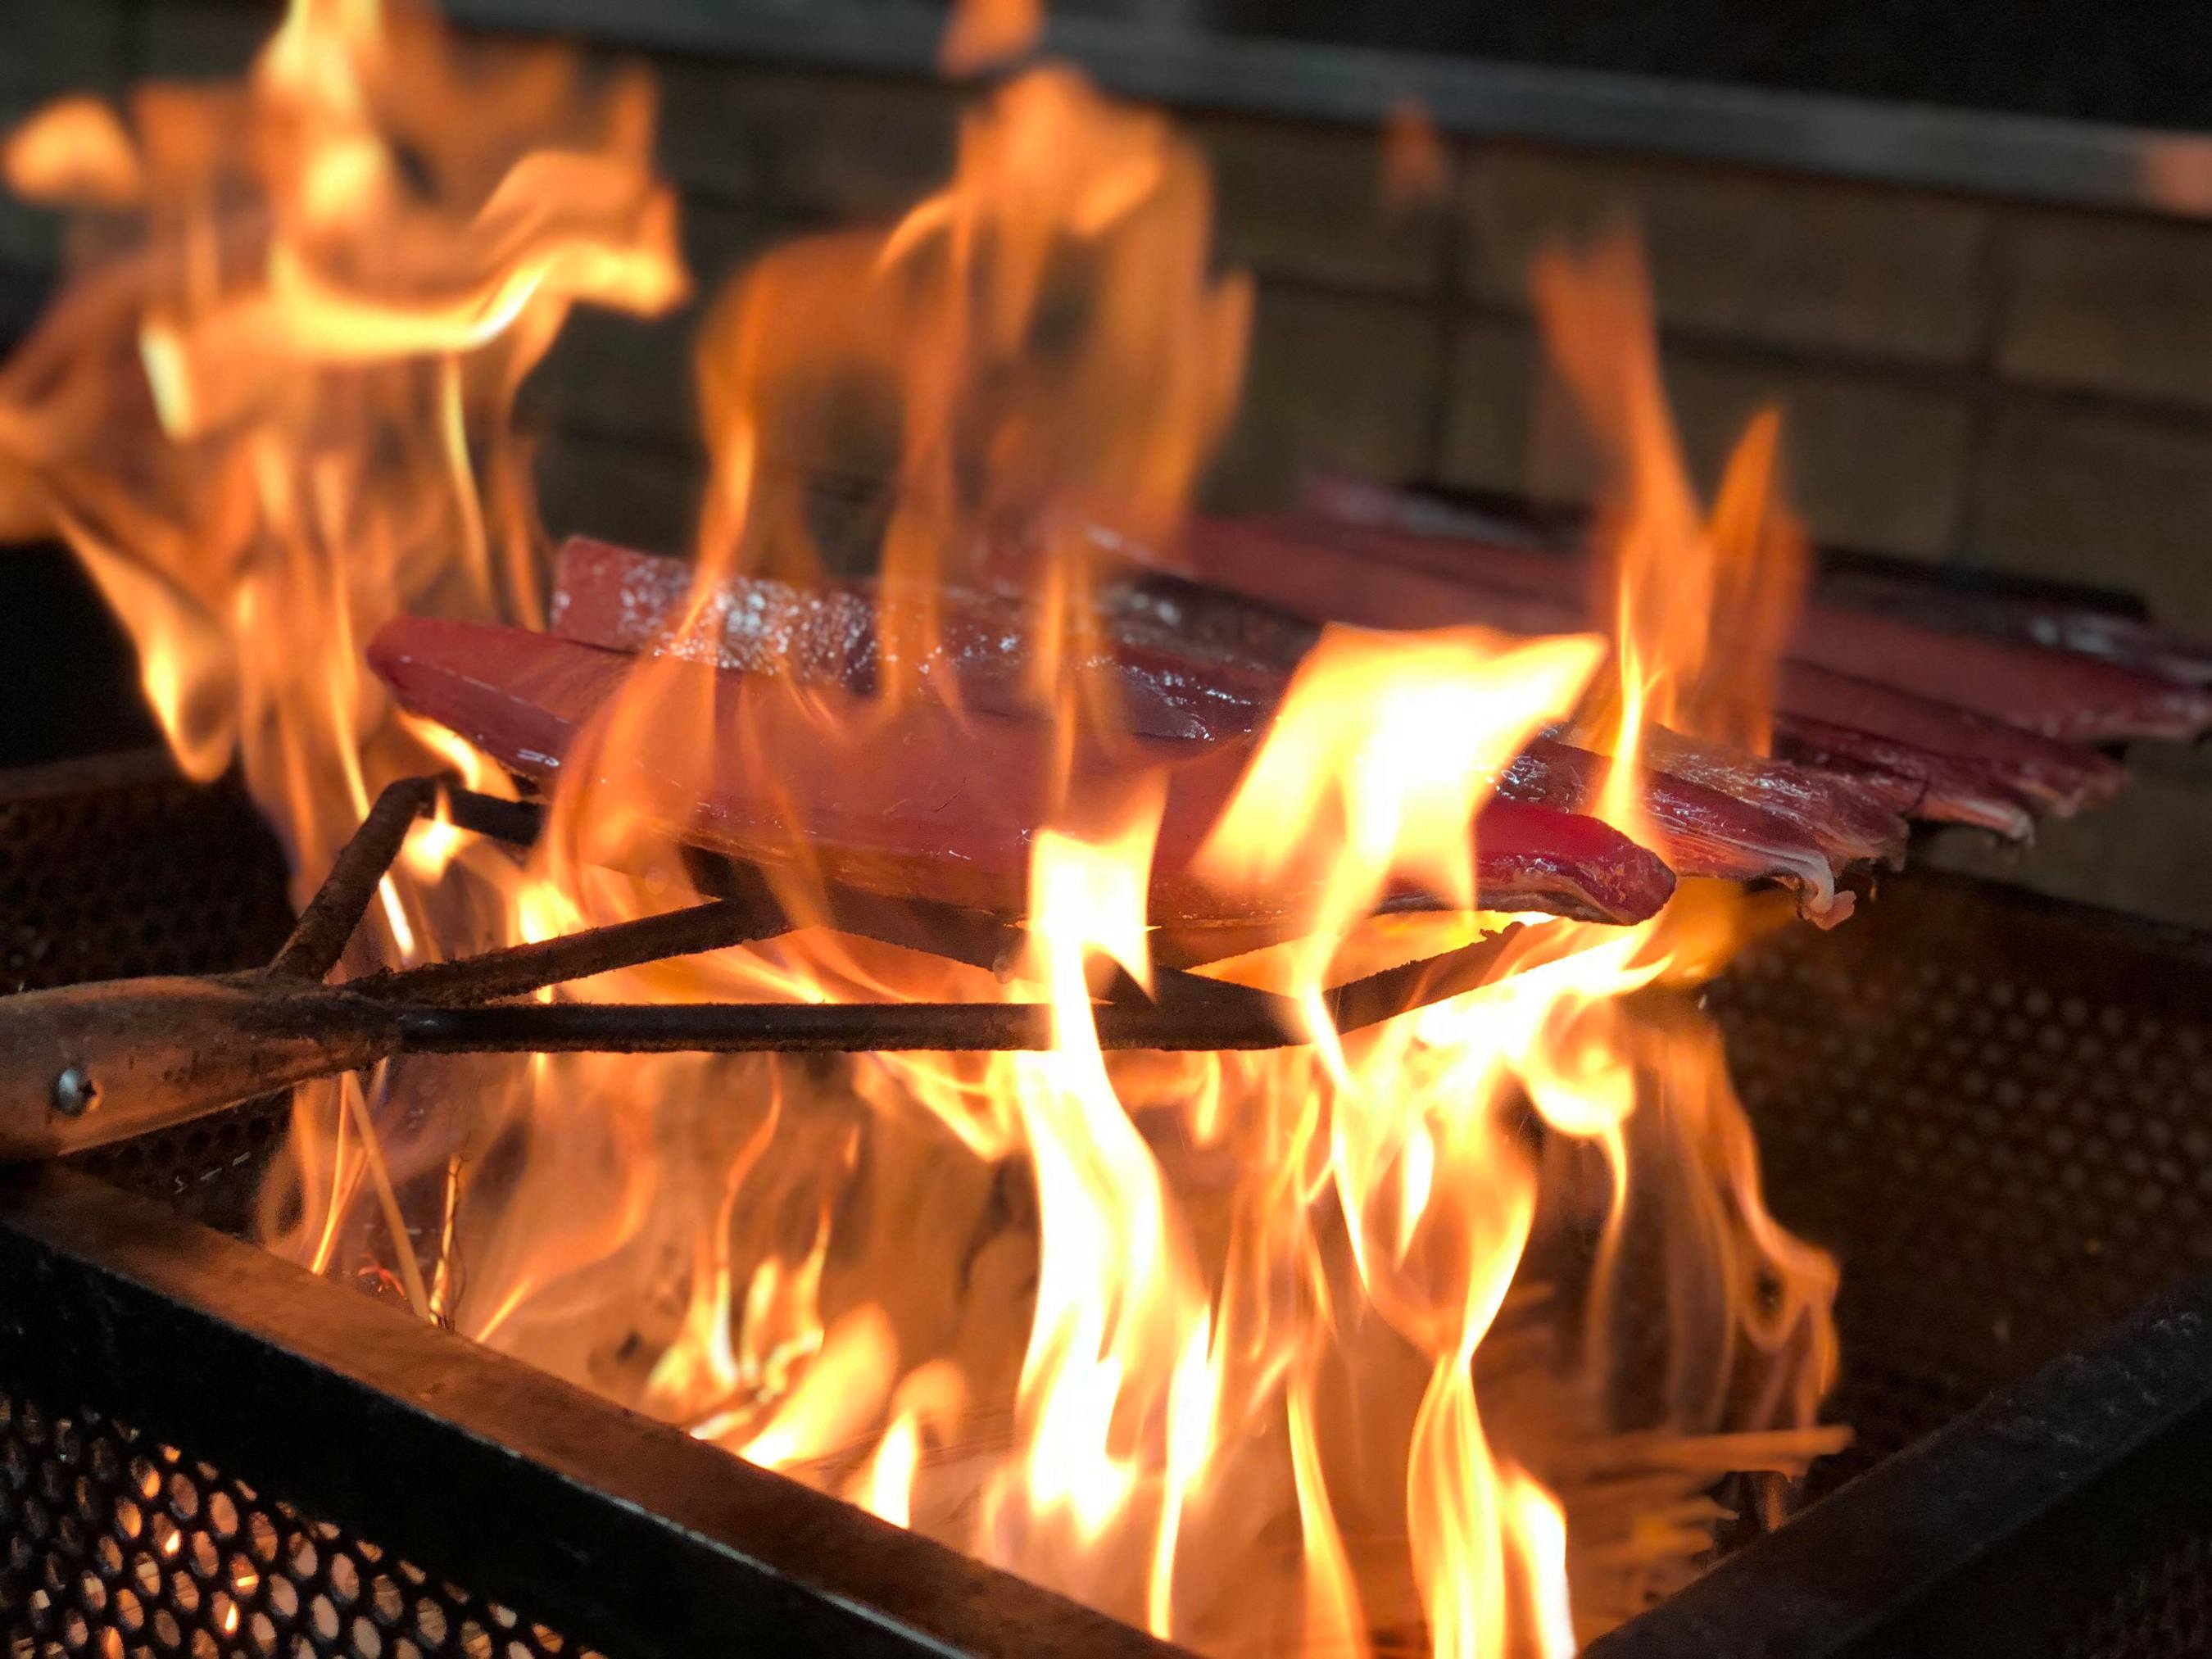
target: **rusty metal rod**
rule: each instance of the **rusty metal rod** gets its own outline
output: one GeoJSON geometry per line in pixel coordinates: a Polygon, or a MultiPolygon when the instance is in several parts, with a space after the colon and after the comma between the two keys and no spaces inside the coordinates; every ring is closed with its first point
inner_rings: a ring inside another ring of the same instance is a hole
{"type": "MultiPolygon", "coordinates": [[[[787,929],[811,919],[842,933],[955,960],[994,973],[1001,971],[1022,946],[1024,932],[1009,919],[989,912],[920,897],[902,897],[874,893],[833,881],[816,883],[823,899],[823,914],[817,918],[787,918],[787,929]]],[[[445,795],[448,816],[454,825],[520,847],[531,847],[543,830],[545,811],[539,802],[505,800],[454,786],[445,795]]],[[[759,866],[726,854],[687,845],[682,850],[685,871],[701,895],[755,903],[772,890],[759,866]]]]}
{"type": "Polygon", "coordinates": [[[453,785],[449,780],[445,782],[443,798],[449,820],[457,827],[524,848],[533,844],[542,830],[545,809],[537,802],[503,799],[453,785]]]}
{"type": "MultiPolygon", "coordinates": [[[[989,911],[915,896],[895,897],[830,881],[817,883],[823,901],[823,924],[843,933],[957,961],[996,974],[1003,973],[1018,955],[1027,936],[1018,922],[989,911]]],[[[1152,933],[1156,972],[1177,971],[1245,952],[1296,935],[1291,924],[1280,922],[1157,930],[1152,933]]],[[[532,846],[542,830],[545,810],[536,802],[509,801],[454,787],[447,793],[447,812],[455,825],[521,847],[532,846]]],[[[683,848],[684,868],[700,893],[714,897],[750,897],[769,885],[758,867],[726,854],[690,845],[683,848]]]]}
{"type": "MultiPolygon", "coordinates": [[[[251,973],[226,976],[112,981],[0,998],[0,1160],[57,1156],[211,1114],[280,1087],[362,1068],[403,1053],[592,1050],[607,1052],[927,1051],[1038,1049],[1050,1042],[1050,1011],[1039,1004],[645,1005],[504,1003],[464,1008],[389,1000],[337,987],[251,973]]],[[[1271,993],[1223,983],[1199,991],[1170,978],[1160,1002],[1093,1005],[1099,1042],[1109,1048],[1210,1051],[1291,1047],[1306,1039],[1304,1016],[1293,1002],[1271,993]]],[[[1352,1030],[1478,984],[1500,964],[1508,934],[1427,961],[1364,976],[1329,994],[1340,1030],[1352,1030]]],[[[730,917],[646,919],[695,927],[735,925],[730,917]]]]}
{"type": "Polygon", "coordinates": [[[342,989],[384,1002],[452,1006],[488,1002],[623,969],[769,939],[787,930],[789,924],[781,909],[764,896],[756,901],[716,900],[677,911],[602,926],[550,940],[518,945],[456,960],[372,974],[344,981],[342,989]]]}
{"type": "Polygon", "coordinates": [[[439,785],[433,778],[394,781],[382,792],[357,830],[339,852],[322,884],[301,914],[293,931],[268,967],[270,974],[292,979],[320,980],[336,965],[417,817],[435,801],[439,785]]]}
{"type": "MultiPolygon", "coordinates": [[[[824,880],[810,884],[819,900],[819,915],[792,917],[790,927],[814,921],[836,931],[956,961],[997,974],[1017,957],[1026,936],[1019,927],[990,912],[915,896],[892,897],[824,880]]],[[[718,852],[687,846],[683,851],[687,872],[700,892],[722,898],[769,886],[768,878],[757,866],[718,852]]]]}
{"type": "Polygon", "coordinates": [[[1334,1026],[1340,1033],[1350,1033],[1471,991],[1491,981],[1525,924],[1515,923],[1496,933],[1441,954],[1372,973],[1334,988],[1323,995],[1334,1026]]]}
{"type": "MultiPolygon", "coordinates": [[[[1037,1050],[1051,1047],[1050,1008],[1036,1003],[721,1004],[525,1003],[460,1008],[396,1008],[401,1048],[407,1052],[931,1052],[1037,1050]]],[[[1170,982],[1159,1003],[1109,1002],[1092,1006],[1099,1043],[1104,1048],[1223,1052],[1296,1046],[1306,1040],[1304,1018],[1295,1002],[1273,993],[1218,981],[1170,982]]],[[[1340,1031],[1362,1030],[1426,1003],[1474,989],[1497,967],[1516,929],[1449,952],[1361,977],[1327,992],[1324,1000],[1340,1031]]]]}
{"type": "MultiPolygon", "coordinates": [[[[463,1008],[396,1010],[404,1052],[962,1052],[1039,1050],[1052,1047],[1050,1008],[1036,1003],[741,1004],[523,1004],[463,1008]]],[[[1094,1007],[1100,1043],[1103,1048],[1201,1051],[1278,1048],[1299,1041],[1279,1000],[1255,992],[1238,1007],[1109,1004],[1094,1007]]]]}

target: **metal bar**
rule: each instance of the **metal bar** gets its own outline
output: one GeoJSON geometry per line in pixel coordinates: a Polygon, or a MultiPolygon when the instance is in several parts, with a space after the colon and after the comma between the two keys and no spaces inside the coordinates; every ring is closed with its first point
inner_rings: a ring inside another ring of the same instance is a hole
{"type": "Polygon", "coordinates": [[[0,768],[0,802],[9,805],[51,797],[92,794],[113,790],[140,790],[184,782],[173,757],[166,748],[155,747],[82,756],[23,768],[0,768]]]}
{"type": "Polygon", "coordinates": [[[1024,948],[1028,935],[1019,925],[984,911],[921,898],[896,898],[868,893],[839,884],[824,884],[828,924],[839,931],[884,943],[945,957],[996,974],[1006,972],[1024,948]]]}
{"type": "MultiPolygon", "coordinates": [[[[913,1003],[866,1004],[510,1004],[483,1007],[397,1009],[403,1049],[410,1052],[581,1051],[615,1052],[871,1052],[1037,1050],[1052,1046],[1050,1009],[1036,1003],[913,1003]]],[[[1104,1048],[1209,1051],[1291,1047],[1305,1041],[1305,1023],[1295,1002],[1268,991],[1176,975],[1162,981],[1163,999],[1155,1004],[1110,1002],[1092,1006],[1099,1042],[1104,1048]]],[[[1352,1031],[1474,988],[1488,978],[1518,931],[1516,927],[1450,952],[1374,973],[1328,991],[1325,1000],[1340,1030],[1352,1031]]]]}
{"type": "MultiPolygon", "coordinates": [[[[1046,50],[1080,63],[1109,90],[1147,101],[1376,126],[1405,98],[1419,98],[1444,132],[1679,158],[1938,190],[2197,218],[2212,217],[2212,136],[1906,104],[1320,42],[1212,33],[1143,19],[1061,12],[1048,25],[1046,50]]],[[[804,7],[751,0],[451,0],[453,15],[473,26],[529,33],[580,33],[622,42],[903,76],[933,76],[944,10],[915,0],[820,0],[804,7]]]]}
{"type": "Polygon", "coordinates": [[[1674,1659],[1683,1654],[1726,1654],[1732,1659],[1893,1659],[1900,1655],[2002,1654],[2014,1659],[2070,1655],[2078,1629],[2110,1603],[2134,1571],[2212,1526],[2212,1280],[2200,1280],[2167,1296],[1884,1462],[1587,1650],[1589,1659],[1674,1659]]]}
{"type": "MultiPolygon", "coordinates": [[[[821,923],[844,933],[958,961],[991,972],[1000,971],[1025,937],[1018,926],[988,912],[919,897],[898,897],[865,891],[835,881],[818,884],[825,907],[821,923]]],[[[539,803],[504,800],[456,787],[447,794],[449,813],[456,825],[524,848],[532,845],[543,830],[544,810],[539,803]]],[[[686,872],[702,895],[757,902],[765,894],[773,901],[773,885],[758,866],[727,854],[694,846],[682,848],[686,872]]],[[[805,918],[791,918],[787,926],[799,926],[805,918]]]]}
{"type": "MultiPolygon", "coordinates": [[[[1036,1003],[726,1004],[527,1004],[397,1010],[403,1051],[423,1053],[503,1052],[954,1052],[1040,1050],[1052,1047],[1050,1008],[1036,1003]]],[[[1277,1048],[1303,1040],[1289,1005],[1264,993],[1248,993],[1197,1006],[1094,1005],[1099,1042],[1103,1048],[1201,1051],[1277,1048]]]]}
{"type": "Polygon", "coordinates": [[[372,999],[447,1006],[489,1001],[639,964],[672,959],[769,938],[788,930],[788,920],[764,892],[753,901],[716,900],[672,912],[599,927],[550,940],[519,945],[461,959],[397,971],[387,970],[345,981],[342,989],[372,999]]]}
{"type": "Polygon", "coordinates": [[[342,847],[322,884],[301,914],[291,934],[270,963],[269,971],[276,975],[319,980],[337,963],[417,817],[434,803],[439,787],[434,779],[417,778],[396,781],[385,788],[353,836],[342,847]]]}
{"type": "Polygon", "coordinates": [[[1348,1033],[1392,1018],[1415,1007],[1437,1003],[1476,988],[1489,980],[1523,927],[1516,923],[1498,933],[1450,951],[1373,973],[1336,988],[1325,994],[1333,1022],[1339,1032],[1348,1033]]]}
{"type": "MultiPolygon", "coordinates": [[[[823,902],[820,924],[845,933],[959,962],[995,974],[1003,974],[1018,959],[1028,936],[1019,924],[990,912],[917,896],[899,897],[873,893],[830,880],[813,884],[823,902]]],[[[682,850],[687,872],[700,893],[752,902],[775,902],[771,884],[760,867],[727,854],[687,844],[682,850]]],[[[503,801],[457,789],[449,795],[456,823],[518,845],[530,846],[543,829],[543,808],[532,803],[503,801]]],[[[1181,968],[1211,959],[1202,954],[1180,958],[1164,971],[1179,975],[1181,968]]],[[[798,927],[803,919],[793,917],[785,926],[798,927]]],[[[1194,988],[1212,982],[1193,980],[1194,988]]],[[[1272,937],[1285,935],[1279,925],[1272,937]]]]}
{"type": "Polygon", "coordinates": [[[457,827],[521,848],[532,846],[543,829],[544,808],[537,802],[509,800],[450,785],[444,789],[442,799],[449,820],[457,827]]]}
{"type": "MultiPolygon", "coordinates": [[[[811,884],[822,904],[819,917],[793,917],[793,925],[811,919],[839,932],[960,962],[994,974],[1002,971],[1020,951],[1026,935],[1018,925],[993,913],[916,896],[900,897],[869,892],[835,882],[824,881],[811,884]]],[[[771,884],[758,867],[725,854],[688,846],[684,849],[685,866],[700,891],[720,896],[771,884]]]]}
{"type": "Polygon", "coordinates": [[[53,1401],[94,1406],[411,1560],[623,1659],[696,1659],[699,1655],[990,1656],[996,1659],[1170,1659],[1182,1650],[368,1298],[80,1174],[54,1167],[0,1178],[0,1379],[53,1401]]]}
{"type": "Polygon", "coordinates": [[[1155,965],[1186,970],[1225,961],[1283,943],[1297,935],[1295,928],[1283,921],[1247,923],[1188,926],[1170,925],[1153,929],[1147,940],[1155,965]]]}
{"type": "MultiPolygon", "coordinates": [[[[204,1116],[279,1087],[373,1065],[398,1053],[548,1052],[926,1052],[1036,1050],[1053,1046],[1051,1010],[1036,1003],[709,1004],[509,1003],[491,1000],[627,966],[720,948],[783,932],[791,923],[763,872],[733,862],[720,878],[738,896],[418,969],[373,973],[339,986],[323,984],[415,818],[443,786],[422,778],[387,787],[269,969],[214,978],[116,980],[0,1000],[0,1159],[46,1158],[204,1116]]],[[[1307,1019],[1295,1002],[1265,990],[1193,976],[1170,966],[1161,969],[1151,1000],[1121,971],[1092,1016],[1103,1048],[1201,1052],[1288,1047],[1307,1040],[1307,1019]]],[[[1001,964],[1023,933],[983,913],[837,890],[831,894],[832,923],[929,949],[942,927],[969,959],[1001,964]]],[[[1386,970],[1329,993],[1338,1029],[1350,1031],[1478,984],[1498,963],[1504,937],[1431,961],[1386,970]]],[[[536,814],[515,809],[497,816],[505,829],[529,830],[536,814]]],[[[465,791],[448,802],[473,811],[465,791]]]]}
{"type": "MultiPolygon", "coordinates": [[[[828,882],[825,924],[846,933],[941,956],[996,972],[1004,969],[1026,939],[1023,927],[989,913],[922,898],[896,898],[828,882]]],[[[1518,926],[1457,951],[1383,971],[1330,991],[1331,1012],[1340,1031],[1390,1018],[1413,1005],[1415,984],[1425,975],[1439,974],[1457,988],[1431,990],[1422,1000],[1435,1001],[1479,983],[1518,926]]],[[[1159,928],[1152,933],[1157,984],[1165,1000],[1185,995],[1194,1006],[1243,989],[1187,972],[1190,969],[1284,942],[1298,935],[1294,925],[1279,921],[1159,928]]],[[[526,846],[542,830],[543,809],[533,803],[504,801],[455,789],[447,797],[455,823],[526,846]]],[[[687,847],[686,863],[701,892],[765,902],[770,883],[757,867],[726,855],[687,847]]]]}

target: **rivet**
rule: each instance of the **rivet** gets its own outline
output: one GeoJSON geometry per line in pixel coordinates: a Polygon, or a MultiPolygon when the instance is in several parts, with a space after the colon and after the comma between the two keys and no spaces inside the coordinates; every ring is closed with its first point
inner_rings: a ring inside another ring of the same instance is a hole
{"type": "Polygon", "coordinates": [[[64,1068],[54,1079],[52,1091],[53,1109],[64,1115],[74,1118],[81,1115],[93,1106],[99,1091],[86,1070],[82,1065],[72,1064],[64,1068]]]}

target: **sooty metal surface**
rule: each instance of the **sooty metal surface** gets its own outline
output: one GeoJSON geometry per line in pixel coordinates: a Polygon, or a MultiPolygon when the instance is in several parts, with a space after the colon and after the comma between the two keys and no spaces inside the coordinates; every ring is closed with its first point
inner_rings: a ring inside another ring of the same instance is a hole
{"type": "Polygon", "coordinates": [[[184,781],[161,751],[136,751],[0,775],[0,990],[39,989],[99,979],[241,969],[269,957],[290,929],[283,853],[249,799],[234,783],[199,787],[184,781]]]}
{"type": "Polygon", "coordinates": [[[1844,1373],[1828,1413],[1854,1425],[1855,1446],[1816,1468],[1808,1486],[1826,1500],[1600,1646],[1605,1659],[1680,1654],[1947,1659],[2174,1659],[2212,1649],[2212,939],[1960,878],[1916,875],[1893,881],[1844,929],[1784,931],[1745,952],[1711,991],[1737,1083],[1755,1121],[1771,1208],[1839,1256],[1844,1373]]]}
{"type": "Polygon", "coordinates": [[[2201,1530],[2135,1568],[2115,1596],[2070,1637],[2065,1650],[2067,1659],[2160,1659],[2212,1653],[2212,1531],[2201,1530]]]}
{"type": "Polygon", "coordinates": [[[0,1624],[15,1636],[14,1653],[76,1658],[131,1654],[253,1656],[389,1655],[392,1659],[603,1659],[595,1650],[431,1576],[415,1565],[106,1414],[89,1403],[58,1411],[26,1392],[0,1392],[0,1520],[14,1542],[0,1570],[0,1624]]]}
{"type": "Polygon", "coordinates": [[[447,1654],[497,1659],[599,1650],[622,1659],[691,1659],[705,1654],[1170,1656],[1177,1650],[665,1426],[640,1418],[78,1172],[52,1164],[0,1177],[0,1388],[12,1416],[0,1436],[6,1619],[33,1653],[337,1656],[447,1654]]]}
{"type": "Polygon", "coordinates": [[[2203,1650],[2162,1644],[2203,1625],[2202,1564],[2212,1503],[2212,1279],[2199,1279],[2049,1364],[1835,1493],[1590,1649],[1590,1659],[1668,1659],[1688,1655],[1740,1656],[1748,1659],[1947,1659],[1983,1655],[2014,1659],[2100,1659],[2120,1653],[2184,1655],[2203,1650]]]}
{"type": "Polygon", "coordinates": [[[1845,926],[1827,933],[1788,928],[1747,951],[1711,991],[1736,1082],[1755,1122],[1771,1209],[1789,1225],[1837,1252],[1844,1269],[1838,1311],[1846,1364],[1831,1413],[1855,1425],[1858,1443],[1815,1474],[1816,1491],[1832,1489],[2165,1290],[2212,1270],[2212,939],[1965,878],[1916,873],[1893,880],[1845,926]]]}

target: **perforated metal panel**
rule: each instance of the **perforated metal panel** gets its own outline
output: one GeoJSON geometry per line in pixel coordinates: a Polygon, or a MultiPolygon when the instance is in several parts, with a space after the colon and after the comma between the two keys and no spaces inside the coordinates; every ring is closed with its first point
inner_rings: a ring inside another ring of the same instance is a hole
{"type": "MultiPolygon", "coordinates": [[[[96,1401],[52,1405],[0,1391],[0,1617],[10,1659],[191,1657],[194,1659],[525,1659],[588,1652],[250,1486],[100,1415],[96,1401]]],[[[0,778],[0,984],[12,991],[112,976],[226,970],[267,960],[289,928],[282,851],[234,781],[196,787],[176,776],[161,755],[111,757],[0,778]]],[[[281,1097],[168,1133],[143,1138],[78,1160],[105,1176],[215,1223],[236,1225],[285,1113],[281,1097]]]]}
{"type": "Polygon", "coordinates": [[[1845,926],[1826,933],[1790,928],[1749,951],[1711,990],[1737,1082],[1756,1124],[1771,1208],[1784,1222],[1837,1252],[1844,1269],[1838,1313],[1846,1363],[1832,1413],[1855,1426],[1858,1443],[1817,1473],[1815,1489],[1830,1487],[1928,1431],[2165,1288],[2212,1268],[2212,969],[2201,939],[1970,882],[1919,876],[1895,880],[1845,926]]]}
{"type": "Polygon", "coordinates": [[[2212,1538],[2191,1538],[2158,1560],[2144,1564],[2116,1595],[2109,1608],[2066,1645],[2069,1659],[2179,1659],[2212,1653],[2212,1538]]]}
{"type": "Polygon", "coordinates": [[[229,781],[202,788],[177,777],[164,755],[151,753],[98,758],[27,772],[0,773],[0,989],[27,989],[110,977],[230,969],[267,959],[289,928],[282,851],[240,788],[229,781]]]}
{"type": "MultiPolygon", "coordinates": [[[[165,753],[149,750],[0,775],[0,994],[112,977],[231,970],[268,960],[290,926],[283,853],[235,779],[197,787],[179,777],[165,753]]],[[[233,1229],[243,1224],[262,1160],[283,1129],[287,1102],[279,1097],[209,1121],[88,1154],[77,1162],[120,1183],[164,1199],[195,1218],[233,1229]]]]}
{"type": "Polygon", "coordinates": [[[21,1394],[0,1392],[0,1529],[9,1546],[0,1572],[0,1621],[9,1633],[11,1659],[599,1659],[498,1604],[482,1601],[357,1537],[85,1407],[61,1416],[21,1394]]]}

